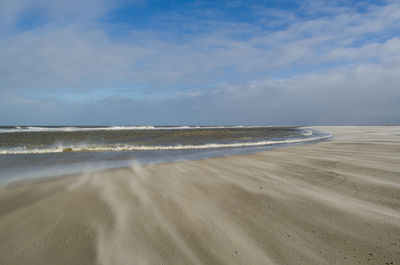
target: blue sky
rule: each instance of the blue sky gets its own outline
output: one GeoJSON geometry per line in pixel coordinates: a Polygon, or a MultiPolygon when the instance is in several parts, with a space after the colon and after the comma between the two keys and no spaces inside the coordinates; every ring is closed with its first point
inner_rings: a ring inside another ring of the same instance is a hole
{"type": "Polygon", "coordinates": [[[111,124],[205,124],[270,125],[400,124],[400,1],[223,1],[79,0],[2,0],[0,6],[0,124],[82,125],[111,124]]]}

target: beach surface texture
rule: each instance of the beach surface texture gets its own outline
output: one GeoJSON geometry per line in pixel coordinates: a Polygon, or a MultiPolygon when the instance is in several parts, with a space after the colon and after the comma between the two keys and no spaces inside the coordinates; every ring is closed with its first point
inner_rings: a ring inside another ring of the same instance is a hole
{"type": "Polygon", "coordinates": [[[400,126],[376,127],[317,127],[316,129],[332,134],[330,141],[281,148],[259,153],[190,161],[145,165],[135,165],[125,168],[105,170],[70,176],[12,183],[0,188],[0,264],[215,264],[284,264],[303,265],[318,264],[400,264],[400,126]]]}

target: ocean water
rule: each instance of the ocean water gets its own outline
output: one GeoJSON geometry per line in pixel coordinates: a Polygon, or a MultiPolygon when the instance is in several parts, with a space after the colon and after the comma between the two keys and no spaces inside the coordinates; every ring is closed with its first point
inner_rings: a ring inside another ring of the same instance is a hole
{"type": "Polygon", "coordinates": [[[134,163],[150,163],[197,159],[212,157],[256,152],[270,149],[284,145],[299,144],[325,140],[330,136],[312,129],[296,127],[228,127],[184,126],[180,127],[160,126],[113,126],[91,127],[74,126],[62,127],[9,126],[0,128],[0,183],[29,178],[54,176],[77,173],[84,171],[126,166],[134,163]]]}

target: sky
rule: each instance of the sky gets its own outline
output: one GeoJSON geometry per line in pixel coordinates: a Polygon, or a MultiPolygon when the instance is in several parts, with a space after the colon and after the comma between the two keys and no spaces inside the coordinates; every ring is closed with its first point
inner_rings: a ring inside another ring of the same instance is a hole
{"type": "Polygon", "coordinates": [[[312,0],[295,1],[259,0],[204,1],[108,0],[1,0],[0,5],[0,125],[375,125],[400,124],[400,1],[312,0]]]}

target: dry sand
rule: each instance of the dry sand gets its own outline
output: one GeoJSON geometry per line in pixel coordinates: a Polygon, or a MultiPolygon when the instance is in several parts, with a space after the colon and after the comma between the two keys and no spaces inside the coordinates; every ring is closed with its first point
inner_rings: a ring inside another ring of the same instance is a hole
{"type": "Polygon", "coordinates": [[[331,141],[283,148],[255,154],[144,166],[109,170],[64,178],[15,184],[0,189],[0,264],[236,264],[400,264],[400,127],[322,127],[317,128],[334,135],[331,141]]]}

